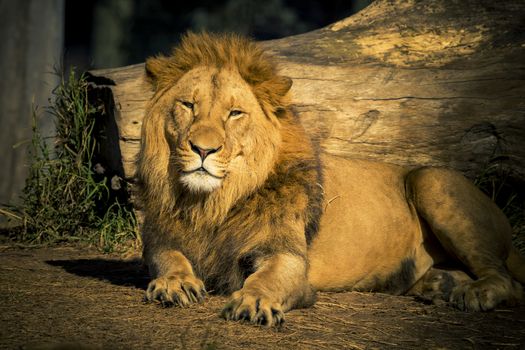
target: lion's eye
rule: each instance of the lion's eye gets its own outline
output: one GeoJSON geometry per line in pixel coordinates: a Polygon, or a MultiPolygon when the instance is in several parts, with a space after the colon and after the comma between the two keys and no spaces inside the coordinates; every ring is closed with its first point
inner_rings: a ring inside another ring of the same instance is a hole
{"type": "Polygon", "coordinates": [[[241,116],[244,112],[243,112],[239,110],[233,110],[231,111],[230,112],[229,117],[232,118],[237,118],[241,116]]]}
{"type": "Polygon", "coordinates": [[[194,104],[190,102],[186,101],[182,101],[182,103],[181,101],[182,105],[191,110],[193,110],[194,104]]]}

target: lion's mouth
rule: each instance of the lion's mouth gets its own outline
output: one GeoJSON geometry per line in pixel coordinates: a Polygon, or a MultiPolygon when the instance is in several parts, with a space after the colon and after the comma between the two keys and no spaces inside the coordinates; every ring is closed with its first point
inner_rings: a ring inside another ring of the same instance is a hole
{"type": "Polygon", "coordinates": [[[223,176],[219,176],[212,173],[202,166],[201,167],[188,171],[182,171],[182,173],[186,175],[193,174],[208,176],[210,176],[217,179],[223,179],[223,176]]]}
{"type": "Polygon", "coordinates": [[[222,184],[224,176],[219,176],[214,174],[204,167],[200,165],[200,167],[193,169],[189,171],[182,171],[180,178],[181,183],[186,186],[187,189],[193,192],[201,192],[208,193],[213,191],[220,187],[222,184]]]}

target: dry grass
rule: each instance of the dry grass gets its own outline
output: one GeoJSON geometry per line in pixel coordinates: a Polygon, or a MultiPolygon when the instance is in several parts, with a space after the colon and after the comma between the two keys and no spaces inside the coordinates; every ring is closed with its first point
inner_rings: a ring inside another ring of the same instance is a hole
{"type": "Polygon", "coordinates": [[[488,313],[468,313],[460,312],[446,306],[425,305],[410,298],[368,293],[321,293],[315,307],[289,312],[284,325],[279,330],[226,321],[218,316],[227,298],[219,296],[210,296],[204,303],[185,308],[167,308],[141,302],[148,276],[138,260],[133,258],[124,260],[115,255],[102,255],[93,251],[68,248],[21,250],[9,248],[0,254],[0,349],[51,344],[71,344],[93,348],[224,349],[406,349],[437,348],[460,349],[484,348],[518,349],[524,345],[525,308],[503,309],[488,313]]]}

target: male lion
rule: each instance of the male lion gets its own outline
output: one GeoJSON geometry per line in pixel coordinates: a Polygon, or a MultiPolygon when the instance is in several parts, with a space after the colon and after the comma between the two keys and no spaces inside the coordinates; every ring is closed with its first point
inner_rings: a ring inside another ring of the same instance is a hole
{"type": "Polygon", "coordinates": [[[351,290],[417,294],[430,298],[440,297],[462,310],[488,310],[503,302],[512,303],[520,299],[525,278],[524,260],[511,244],[511,227],[502,212],[464,177],[453,171],[430,167],[415,169],[361,160],[347,160],[318,153],[290,108],[287,97],[292,81],[278,74],[275,64],[256,43],[234,35],[193,34],[189,32],[171,55],[147,59],[146,70],[156,91],[146,110],[142,131],[142,146],[138,161],[138,181],[145,214],[143,229],[144,258],[152,277],[146,293],[147,300],[184,306],[203,300],[206,288],[218,293],[233,293],[221,315],[228,320],[241,320],[273,326],[281,323],[287,310],[313,304],[316,290],[327,291],[351,290]],[[437,269],[445,262],[453,269],[437,269]]]}

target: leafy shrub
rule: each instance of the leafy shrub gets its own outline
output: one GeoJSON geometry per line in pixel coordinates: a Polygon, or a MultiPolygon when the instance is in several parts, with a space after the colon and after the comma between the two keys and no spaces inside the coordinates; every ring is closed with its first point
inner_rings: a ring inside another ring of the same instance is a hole
{"type": "Polygon", "coordinates": [[[101,117],[103,107],[88,100],[88,84],[84,76],[77,78],[73,71],[67,81],[63,79],[60,85],[54,91],[55,99],[48,111],[55,121],[56,135],[50,141],[43,138],[38,127],[36,111],[33,113],[32,138],[29,153],[29,172],[21,198],[23,204],[2,211],[12,217],[16,218],[22,223],[14,239],[25,243],[36,244],[80,241],[95,244],[106,251],[110,251],[127,241],[137,239],[136,221],[129,204],[111,190],[108,177],[96,170],[101,166],[95,163],[98,151],[97,132],[97,117],[101,117]]]}

